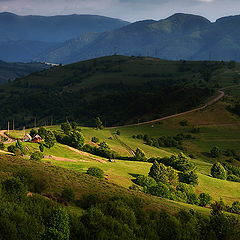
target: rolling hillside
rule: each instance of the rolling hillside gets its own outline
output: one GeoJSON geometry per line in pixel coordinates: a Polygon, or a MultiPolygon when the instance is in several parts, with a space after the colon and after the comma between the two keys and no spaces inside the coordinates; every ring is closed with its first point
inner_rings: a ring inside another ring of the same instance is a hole
{"type": "Polygon", "coordinates": [[[9,63],[1,61],[0,62],[0,84],[1,84],[8,81],[9,80],[13,81],[12,80],[26,76],[34,72],[37,72],[46,69],[47,69],[51,66],[45,64],[39,63],[9,63]]]}
{"type": "Polygon", "coordinates": [[[115,54],[131,56],[149,56],[172,60],[178,60],[182,59],[189,60],[216,60],[221,61],[240,60],[239,31],[238,29],[240,18],[239,16],[234,16],[222,18],[213,23],[203,17],[187,14],[176,14],[166,19],[158,21],[148,20],[137,22],[115,30],[102,33],[96,33],[86,34],[62,44],[62,45],[50,52],[42,55],[37,58],[39,60],[61,63],[70,63],[82,60],[115,54]]]}
{"type": "Polygon", "coordinates": [[[45,71],[34,73],[29,76],[5,85],[1,87],[1,112],[5,114],[0,116],[1,124],[5,129],[7,119],[15,119],[16,126],[33,126],[35,117],[37,118],[38,124],[49,122],[58,123],[65,121],[67,117],[70,121],[77,121],[83,124],[90,125],[94,124],[94,118],[98,116],[102,118],[104,125],[108,126],[142,122],[148,120],[156,119],[160,117],[185,111],[204,104],[208,99],[213,97],[218,94],[216,90],[220,87],[232,85],[238,83],[239,73],[239,65],[234,63],[214,62],[197,62],[175,61],[167,61],[159,59],[142,57],[108,56],[110,57],[101,58],[53,68],[45,71]]]}

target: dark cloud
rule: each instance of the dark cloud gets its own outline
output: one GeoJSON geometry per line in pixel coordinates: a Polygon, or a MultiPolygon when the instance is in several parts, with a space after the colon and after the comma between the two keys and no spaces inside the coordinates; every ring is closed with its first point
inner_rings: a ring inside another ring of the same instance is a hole
{"type": "Polygon", "coordinates": [[[40,0],[0,0],[0,11],[4,11],[13,12],[22,15],[34,14],[45,15],[68,14],[78,13],[79,14],[93,14],[104,15],[123,19],[133,21],[145,19],[161,19],[177,12],[193,13],[207,17],[208,19],[213,20],[222,16],[239,14],[238,9],[240,9],[240,0],[40,0]]]}

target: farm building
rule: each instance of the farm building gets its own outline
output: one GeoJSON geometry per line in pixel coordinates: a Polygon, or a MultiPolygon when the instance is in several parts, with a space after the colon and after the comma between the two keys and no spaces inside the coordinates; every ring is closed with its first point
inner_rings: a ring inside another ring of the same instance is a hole
{"type": "Polygon", "coordinates": [[[22,141],[25,142],[31,142],[32,140],[32,138],[30,134],[26,134],[23,138],[22,141]]]}
{"type": "Polygon", "coordinates": [[[34,136],[32,140],[30,141],[34,143],[38,143],[42,142],[42,140],[41,136],[37,134],[38,135],[34,136]]]}

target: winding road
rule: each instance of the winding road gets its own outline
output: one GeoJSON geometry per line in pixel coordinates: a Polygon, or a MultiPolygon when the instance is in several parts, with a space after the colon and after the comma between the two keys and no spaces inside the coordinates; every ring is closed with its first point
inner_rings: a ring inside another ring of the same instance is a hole
{"type": "Polygon", "coordinates": [[[11,138],[10,137],[6,135],[7,130],[0,130],[0,137],[1,137],[8,140],[4,141],[5,144],[9,144],[10,143],[16,142],[16,140],[11,138]]]}
{"type": "Polygon", "coordinates": [[[200,107],[190,110],[180,113],[171,115],[157,119],[149,121],[133,124],[126,125],[120,126],[108,127],[108,129],[111,129],[125,127],[139,126],[141,125],[152,124],[160,121],[169,119],[184,115],[190,113],[205,109],[206,108],[214,104],[223,98],[224,98],[225,94],[225,92],[223,90],[234,86],[229,86],[231,87],[228,87],[218,90],[219,94],[218,96],[208,102],[204,105],[200,107]]]}

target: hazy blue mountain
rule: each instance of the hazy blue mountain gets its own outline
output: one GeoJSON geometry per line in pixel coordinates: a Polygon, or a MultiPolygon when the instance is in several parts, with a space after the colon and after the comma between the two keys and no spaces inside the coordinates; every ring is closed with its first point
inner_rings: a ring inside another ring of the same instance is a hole
{"type": "Polygon", "coordinates": [[[69,63],[81,60],[88,59],[115,54],[156,57],[173,60],[177,59],[196,60],[240,60],[240,16],[234,16],[222,18],[213,23],[203,17],[189,14],[176,14],[168,18],[158,21],[149,20],[133,23],[118,29],[101,33],[88,33],[81,36],[65,42],[55,49],[47,54],[40,55],[37,59],[60,63],[69,63]]]}
{"type": "Polygon", "coordinates": [[[77,37],[86,32],[102,32],[119,28],[130,23],[117,19],[93,15],[67,15],[47,17],[41,16],[20,16],[10,13],[0,13],[0,59],[4,61],[9,61],[13,62],[20,61],[27,62],[31,61],[36,57],[58,47],[60,42],[62,43],[70,39],[77,37]]]}
{"type": "Polygon", "coordinates": [[[57,43],[42,42],[38,41],[18,40],[20,41],[7,41],[1,42],[0,40],[0,59],[4,61],[11,62],[29,62],[40,54],[42,54],[56,48],[59,44],[57,43]]]}
{"type": "Polygon", "coordinates": [[[62,42],[78,36],[86,32],[101,32],[110,30],[124,26],[129,23],[118,19],[106,17],[93,15],[65,15],[45,17],[46,16],[20,16],[10,13],[3,12],[5,13],[0,13],[0,41],[17,40],[29,40],[33,41],[56,42],[62,42]]]}
{"type": "Polygon", "coordinates": [[[51,66],[44,64],[35,62],[29,63],[9,63],[1,61],[0,62],[0,84],[1,84],[9,80],[13,80],[17,78],[24,77],[30,74],[31,73],[43,70],[51,67],[51,66]]]}

